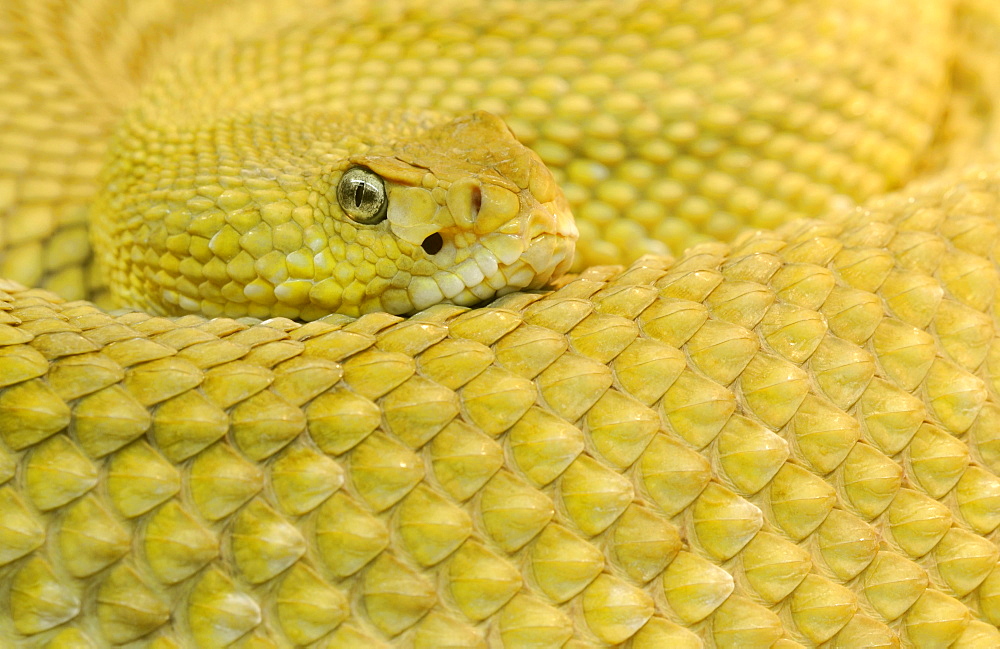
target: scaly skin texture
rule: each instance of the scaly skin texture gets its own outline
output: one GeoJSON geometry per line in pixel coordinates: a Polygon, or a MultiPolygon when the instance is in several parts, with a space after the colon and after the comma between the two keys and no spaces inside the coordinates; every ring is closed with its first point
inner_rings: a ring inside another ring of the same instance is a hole
{"type": "MultiPolygon", "coordinates": [[[[149,183],[174,178],[179,192],[201,189],[196,166],[172,138],[192,137],[199,164],[209,171],[202,203],[218,198],[219,171],[232,165],[204,140],[212,125],[236,114],[266,115],[369,110],[402,107],[455,114],[482,108],[499,116],[547,163],[569,201],[582,234],[575,267],[631,262],[647,253],[679,252],[695,241],[729,239],[746,226],[767,228],[900,186],[911,177],[931,141],[948,98],[948,64],[956,45],[951,2],[764,2],[646,1],[470,2],[432,0],[365,2],[194,2],[90,0],[82,2],[6,2],[1,29],[5,65],[0,94],[0,210],[4,210],[0,276],[55,290],[72,299],[87,297],[106,278],[86,268],[85,222],[97,189],[95,178],[108,148],[120,158],[150,161],[149,183]],[[176,174],[158,171],[180,163],[176,174]]],[[[273,148],[299,158],[304,152],[290,150],[279,129],[273,148]]],[[[239,138],[239,129],[221,130],[225,136],[239,138]]],[[[246,277],[238,266],[229,279],[246,277]]]]}
{"type": "Polygon", "coordinates": [[[1000,222],[1000,165],[990,162],[998,142],[995,117],[998,11],[991,2],[793,3],[495,3],[469,11],[442,0],[403,13],[396,4],[316,6],[92,2],[7,4],[0,8],[0,223],[4,274],[62,290],[64,297],[3,279],[0,296],[0,645],[19,647],[603,647],[993,647],[1000,644],[1000,336],[1000,222]],[[553,292],[511,293],[482,309],[437,305],[407,319],[383,313],[294,321],[109,314],[78,298],[91,286],[80,242],[101,158],[171,154],[126,137],[145,104],[198,122],[201,103],[183,113],[173,75],[214,105],[261,101],[278,114],[303,90],[343,100],[330,110],[405,102],[412,108],[494,110],[549,164],[580,220],[582,263],[627,260],[665,243],[678,248],[703,236],[732,236],[741,222],[775,228],[619,266],[593,267],[553,292]],[[836,208],[904,182],[920,168],[929,175],[855,207],[836,208]],[[958,170],[973,151],[983,164],[958,170]]]}

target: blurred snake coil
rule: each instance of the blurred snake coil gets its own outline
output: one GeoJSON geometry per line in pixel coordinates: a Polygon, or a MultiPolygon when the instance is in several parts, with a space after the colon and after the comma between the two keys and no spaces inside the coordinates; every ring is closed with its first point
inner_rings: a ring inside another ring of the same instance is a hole
{"type": "Polygon", "coordinates": [[[994,0],[246,0],[4,0],[0,5],[0,342],[0,646],[16,648],[348,648],[953,647],[1000,647],[1000,5],[994,0]]]}

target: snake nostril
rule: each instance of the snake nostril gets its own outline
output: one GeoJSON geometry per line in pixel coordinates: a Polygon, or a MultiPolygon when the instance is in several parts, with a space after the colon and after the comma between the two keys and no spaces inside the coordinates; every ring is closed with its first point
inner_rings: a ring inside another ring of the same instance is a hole
{"type": "Polygon", "coordinates": [[[433,233],[423,240],[421,246],[426,253],[432,255],[436,254],[443,248],[443,239],[440,233],[433,233]]]}
{"type": "Polygon", "coordinates": [[[480,186],[477,184],[472,187],[470,201],[470,220],[474,223],[482,206],[482,194],[480,186]]]}

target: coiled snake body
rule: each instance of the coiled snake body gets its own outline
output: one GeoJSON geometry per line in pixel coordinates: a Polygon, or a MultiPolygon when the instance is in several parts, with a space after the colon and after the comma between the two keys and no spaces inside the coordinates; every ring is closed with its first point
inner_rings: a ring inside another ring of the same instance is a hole
{"type": "Polygon", "coordinates": [[[0,277],[0,431],[0,645],[16,647],[766,647],[992,647],[1000,644],[1000,349],[997,312],[1000,173],[994,105],[1000,93],[1000,11],[990,2],[513,1],[245,2],[7,0],[0,9],[0,277]],[[108,313],[83,298],[139,308],[108,313]],[[576,277],[565,280],[576,238],[576,277]]]}

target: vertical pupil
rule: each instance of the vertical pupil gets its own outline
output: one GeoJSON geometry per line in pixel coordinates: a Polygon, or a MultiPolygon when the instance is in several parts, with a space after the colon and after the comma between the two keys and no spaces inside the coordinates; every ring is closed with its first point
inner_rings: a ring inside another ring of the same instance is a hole
{"type": "Polygon", "coordinates": [[[359,181],[356,186],[354,200],[356,208],[360,208],[363,202],[366,185],[366,183],[362,181],[359,181]]]}

